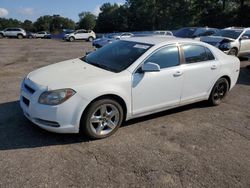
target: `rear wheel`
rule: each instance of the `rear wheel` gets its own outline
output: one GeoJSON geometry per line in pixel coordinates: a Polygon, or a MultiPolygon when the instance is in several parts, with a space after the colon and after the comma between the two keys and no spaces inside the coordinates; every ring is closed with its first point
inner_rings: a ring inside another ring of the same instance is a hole
{"type": "Polygon", "coordinates": [[[18,34],[17,37],[19,39],[23,39],[23,35],[22,34],[18,34]]]}
{"type": "Polygon", "coordinates": [[[115,133],[120,126],[122,122],[123,118],[123,110],[120,104],[114,100],[110,99],[102,99],[92,103],[85,113],[84,112],[83,118],[81,124],[81,131],[89,137],[93,139],[98,139],[105,138],[115,133]]]}
{"type": "Polygon", "coordinates": [[[232,48],[232,50],[231,48],[228,54],[233,56],[237,56],[238,54],[238,50],[236,48],[232,48]]]}
{"type": "Polygon", "coordinates": [[[229,84],[227,80],[228,79],[222,78],[220,78],[216,83],[213,88],[210,95],[209,99],[209,103],[212,105],[216,106],[220,104],[227,94],[229,89],[229,84]]]}

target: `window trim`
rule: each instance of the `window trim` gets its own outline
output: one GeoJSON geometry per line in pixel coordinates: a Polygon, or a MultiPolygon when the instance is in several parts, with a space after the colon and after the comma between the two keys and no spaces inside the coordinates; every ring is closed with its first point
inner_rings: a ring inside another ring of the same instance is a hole
{"type": "Polygon", "coordinates": [[[211,50],[207,47],[203,45],[194,43],[183,43],[179,44],[179,45],[182,55],[183,60],[183,64],[187,65],[191,65],[201,63],[205,63],[218,60],[217,58],[212,51],[213,50],[211,50]],[[211,52],[214,58],[213,60],[209,60],[201,61],[192,63],[188,63],[186,62],[183,46],[185,45],[189,45],[200,46],[204,48],[204,49],[206,53],[206,48],[211,52]]]}
{"type": "Polygon", "coordinates": [[[132,74],[136,74],[137,72],[142,66],[150,56],[151,56],[158,51],[164,48],[173,46],[176,47],[177,47],[179,56],[179,64],[177,66],[171,67],[161,68],[160,70],[170,69],[173,68],[177,67],[183,64],[184,64],[183,61],[183,57],[181,53],[180,43],[179,45],[179,43],[176,43],[172,44],[168,44],[160,47],[156,49],[152,52],[146,57],[143,60],[134,70],[132,74]]]}

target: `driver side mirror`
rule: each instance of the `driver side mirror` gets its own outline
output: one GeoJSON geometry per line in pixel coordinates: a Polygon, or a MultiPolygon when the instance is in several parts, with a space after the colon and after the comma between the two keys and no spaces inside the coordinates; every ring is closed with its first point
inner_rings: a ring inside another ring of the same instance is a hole
{"type": "Polygon", "coordinates": [[[152,62],[148,62],[143,64],[141,69],[142,69],[143,72],[159,72],[160,70],[160,66],[157,64],[152,62]]]}

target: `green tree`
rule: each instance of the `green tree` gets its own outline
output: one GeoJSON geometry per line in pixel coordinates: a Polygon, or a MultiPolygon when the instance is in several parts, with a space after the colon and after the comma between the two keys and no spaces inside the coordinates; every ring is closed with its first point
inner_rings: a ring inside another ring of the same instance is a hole
{"type": "Polygon", "coordinates": [[[96,16],[90,12],[83,12],[79,14],[80,21],[79,22],[78,27],[82,29],[93,30],[95,28],[96,24],[96,16]]]}
{"type": "Polygon", "coordinates": [[[63,29],[74,29],[75,27],[75,22],[73,20],[59,16],[60,15],[48,16],[50,15],[46,15],[38,18],[34,25],[37,31],[46,31],[55,32],[59,32],[63,29]]]}
{"type": "Polygon", "coordinates": [[[34,31],[35,29],[33,25],[32,21],[28,20],[25,20],[22,25],[23,29],[27,31],[34,31]]]}
{"type": "Polygon", "coordinates": [[[97,19],[97,23],[96,30],[100,32],[108,32],[121,31],[125,31],[129,30],[128,24],[129,12],[127,5],[124,5],[120,6],[117,4],[104,3],[101,7],[100,9],[101,11],[97,19]]]}

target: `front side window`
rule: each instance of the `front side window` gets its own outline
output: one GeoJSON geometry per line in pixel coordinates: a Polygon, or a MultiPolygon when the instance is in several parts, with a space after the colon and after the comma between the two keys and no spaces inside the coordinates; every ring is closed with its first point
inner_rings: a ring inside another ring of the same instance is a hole
{"type": "Polygon", "coordinates": [[[182,48],[184,53],[185,61],[187,64],[199,62],[211,60],[215,59],[211,51],[205,47],[198,45],[183,45],[182,48]]]}
{"type": "Polygon", "coordinates": [[[132,64],[152,46],[151,44],[133,42],[129,41],[116,41],[97,50],[97,51],[93,52],[82,58],[81,59],[82,61],[100,68],[114,72],[120,72],[124,70],[130,66],[132,64]]]}
{"type": "Polygon", "coordinates": [[[247,36],[250,40],[250,31],[246,31],[243,35],[243,37],[247,36]]]}
{"type": "Polygon", "coordinates": [[[180,64],[179,55],[179,51],[177,47],[178,46],[169,46],[161,49],[156,52],[147,59],[146,62],[150,62],[155,63],[159,65],[161,69],[176,66],[180,64]]]}

